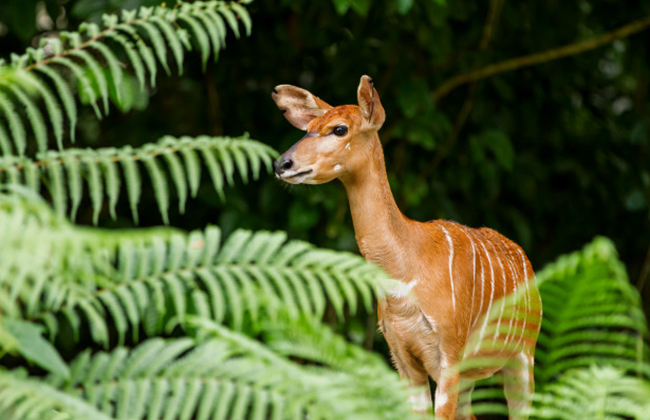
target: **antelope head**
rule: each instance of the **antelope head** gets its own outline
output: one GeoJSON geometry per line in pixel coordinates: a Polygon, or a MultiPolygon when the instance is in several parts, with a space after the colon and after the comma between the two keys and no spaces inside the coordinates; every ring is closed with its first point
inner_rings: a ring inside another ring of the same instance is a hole
{"type": "Polygon", "coordinates": [[[300,140],[278,158],[273,164],[276,176],[286,182],[294,184],[321,184],[336,179],[344,179],[364,167],[369,154],[370,147],[385,119],[385,112],[370,77],[362,75],[357,92],[358,105],[346,105],[333,107],[311,93],[304,89],[289,85],[278,85],[272,95],[279,109],[283,111],[286,119],[294,126],[307,132],[300,140]]]}

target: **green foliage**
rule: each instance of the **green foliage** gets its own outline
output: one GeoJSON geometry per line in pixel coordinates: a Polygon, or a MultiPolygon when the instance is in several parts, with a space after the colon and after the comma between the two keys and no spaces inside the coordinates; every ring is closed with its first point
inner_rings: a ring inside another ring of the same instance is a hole
{"type": "MultiPolygon", "coordinates": [[[[0,51],[9,60],[0,65],[0,182],[9,185],[0,192],[0,418],[7,419],[240,418],[411,419],[406,389],[382,357],[350,342],[344,326],[330,327],[322,319],[342,321],[372,313],[372,300],[392,283],[381,270],[354,255],[323,250],[286,236],[304,237],[345,249],[355,244],[342,191],[322,189],[289,200],[268,180],[247,188],[235,187],[237,178],[247,183],[269,167],[273,149],[245,137],[227,138],[222,133],[248,130],[282,148],[296,141],[267,97],[275,83],[298,83],[336,105],[353,101],[353,84],[363,72],[375,76],[388,117],[382,136],[397,197],[417,219],[444,217],[513,231],[539,262],[599,231],[610,234],[638,254],[641,223],[634,222],[647,206],[648,171],[637,159],[647,148],[647,115],[639,84],[647,74],[646,46],[630,38],[578,59],[490,79],[439,99],[433,94],[447,76],[612,29],[606,4],[546,5],[397,0],[391,1],[259,2],[250,7],[261,30],[237,44],[229,40],[253,33],[245,2],[202,1],[154,6],[150,0],[127,2],[150,7],[116,11],[128,1],[54,0],[8,0],[0,3],[0,19],[10,32],[0,51]],[[76,226],[65,217],[121,226],[130,207],[132,219],[148,225],[162,221],[194,228],[188,232],[177,228],[111,229],[76,226]],[[47,32],[34,40],[35,10],[44,6],[60,30],[78,25],[78,31],[47,32]],[[291,234],[231,229],[234,224],[277,229],[288,216],[291,234]],[[549,30],[531,21],[548,15],[565,19],[549,30]],[[488,21],[492,23],[494,48],[482,48],[488,21]],[[222,229],[208,225],[204,212],[221,221],[222,229]],[[572,210],[580,193],[594,198],[572,210]],[[605,222],[587,209],[607,209],[605,222]],[[27,52],[18,56],[14,32],[27,52]],[[228,62],[215,67],[209,54],[228,62]],[[618,111],[632,97],[632,109],[618,111]],[[180,218],[169,208],[177,200],[180,218]],[[158,79],[158,65],[169,79],[158,79]],[[70,150],[68,140],[82,144],[70,150]],[[193,49],[197,60],[186,60],[193,49]]],[[[650,398],[647,329],[638,298],[611,243],[601,238],[580,252],[565,257],[539,274],[545,312],[536,365],[537,389],[531,419],[608,418],[647,418],[650,398]]],[[[473,404],[476,414],[506,414],[498,376],[477,386],[473,404]]]]}
{"type": "Polygon", "coordinates": [[[10,195],[1,201],[5,216],[0,224],[4,276],[0,281],[0,300],[7,315],[46,322],[51,338],[59,332],[61,319],[55,315],[62,312],[75,327],[87,322],[93,340],[106,346],[109,342],[109,331],[115,329],[117,341],[122,344],[130,331],[136,339],[141,326],[150,335],[162,334],[164,318],[183,320],[189,315],[198,314],[240,330],[263,315],[274,319],[281,309],[294,319],[300,315],[316,319],[322,318],[327,301],[331,302],[339,317],[343,317],[344,309],[353,315],[357,310],[357,301],[362,300],[366,310],[371,310],[373,289],[385,276],[381,270],[365,263],[362,257],[320,250],[300,241],[287,241],[285,233],[236,231],[222,246],[220,229],[213,227],[185,234],[174,230],[133,231],[91,230],[74,226],[48,213],[46,205],[10,195]],[[34,249],[43,260],[33,258],[34,249]]]}
{"type": "Polygon", "coordinates": [[[339,315],[356,313],[359,299],[369,312],[374,289],[391,284],[380,269],[357,256],[321,250],[300,241],[287,241],[285,233],[235,231],[222,245],[219,228],[211,227],[202,232],[185,233],[167,228],[150,230],[116,231],[76,227],[52,212],[47,205],[27,191],[17,193],[0,195],[0,267],[0,286],[2,350],[34,361],[52,373],[43,385],[19,371],[0,370],[0,401],[0,413],[9,418],[47,418],[57,412],[84,419],[84,410],[97,409],[111,418],[138,418],[164,412],[167,418],[188,418],[193,413],[221,418],[264,418],[271,413],[277,418],[386,418],[410,416],[406,401],[407,393],[392,370],[381,359],[350,344],[320,323],[328,301],[339,315]],[[96,342],[111,351],[104,353],[81,352],[69,365],[62,363],[50,345],[39,346],[40,355],[30,351],[41,336],[34,322],[45,326],[47,336],[58,343],[71,328],[75,340],[96,342]],[[173,332],[188,335],[182,339],[151,338],[173,332]],[[250,338],[263,334],[268,348],[250,338]],[[138,343],[132,350],[122,347],[125,342],[138,343]],[[173,392],[173,398],[164,398],[165,392],[173,392]],[[290,362],[290,356],[303,362],[290,362]]]}
{"type": "Polygon", "coordinates": [[[650,412],[650,382],[634,376],[626,375],[621,371],[610,367],[592,367],[590,368],[571,370],[561,375],[557,381],[546,386],[543,393],[536,394],[533,419],[541,419],[567,420],[579,418],[600,419],[647,419],[650,412]]]}
{"type": "MultiPolygon", "coordinates": [[[[43,98],[51,119],[51,124],[58,147],[62,149],[63,121],[57,100],[63,104],[70,127],[70,135],[73,140],[77,119],[71,83],[79,85],[87,101],[91,103],[98,118],[103,117],[97,102],[101,99],[105,115],[109,115],[109,86],[115,93],[116,104],[124,105],[120,93],[124,78],[122,65],[130,63],[141,88],[145,87],[145,67],[150,76],[149,85],[155,87],[157,69],[153,53],[167,74],[171,74],[168,57],[168,47],[173,54],[179,76],[182,72],[185,50],[193,49],[191,40],[195,40],[201,54],[204,68],[211,52],[216,60],[219,50],[225,45],[226,28],[230,28],[236,36],[240,36],[238,18],[245,24],[246,33],[250,35],[251,21],[247,10],[239,4],[216,1],[205,2],[185,3],[173,8],[160,7],[142,7],[138,10],[124,11],[119,15],[106,14],[102,16],[102,25],[84,22],[76,32],[63,31],[57,37],[42,38],[38,48],[28,48],[24,55],[13,54],[9,67],[0,60],[0,106],[4,111],[16,152],[21,158],[25,153],[27,131],[6,90],[25,107],[27,120],[37,141],[39,151],[43,153],[48,149],[45,121],[35,102],[39,97],[43,98]],[[39,70],[53,80],[56,89],[56,94],[33,74],[39,70]],[[52,67],[62,67],[69,70],[76,80],[67,83],[52,67]],[[126,60],[123,64],[114,49],[124,53],[126,60]],[[102,67],[102,61],[107,66],[107,72],[102,67]]],[[[7,146],[3,151],[4,156],[11,155],[12,151],[7,146]]]]}
{"type": "Polygon", "coordinates": [[[185,49],[198,45],[204,69],[210,53],[216,54],[225,43],[226,27],[239,37],[238,18],[249,35],[252,23],[241,3],[197,2],[172,8],[158,7],[103,16],[103,26],[84,22],[78,32],[64,32],[0,68],[0,100],[9,129],[0,123],[0,184],[0,268],[0,416],[4,419],[126,419],[149,418],[182,419],[306,419],[370,419],[415,418],[407,404],[408,391],[382,358],[350,343],[321,322],[329,312],[339,319],[373,311],[372,299],[392,283],[381,269],[355,255],[322,250],[302,241],[288,241],[286,233],[238,230],[222,241],[222,230],[213,226],[189,232],[171,228],[105,229],[77,226],[71,222],[82,208],[91,208],[95,225],[104,208],[117,219],[120,198],[126,194],[134,221],[138,222],[140,198],[150,189],[166,225],[172,198],[177,199],[181,215],[190,197],[198,196],[206,168],[216,195],[224,201],[226,186],[234,187],[238,176],[245,184],[270,169],[275,150],[248,137],[164,136],[157,142],[135,147],[64,148],[63,125],[69,122],[72,135],[83,108],[77,105],[75,95],[93,107],[97,116],[107,115],[113,101],[119,109],[127,109],[121,86],[132,76],[122,70],[124,57],[130,61],[138,83],[144,88],[148,70],[152,88],[156,78],[155,57],[168,75],[171,71],[168,48],[181,74],[185,49]],[[59,151],[50,150],[45,127],[52,127],[59,151]],[[43,114],[34,98],[42,97],[47,113],[43,114]],[[34,149],[22,116],[34,133],[34,149]],[[118,56],[114,45],[121,46],[125,56],[118,56]],[[51,199],[53,210],[39,194],[51,199]],[[44,83],[34,70],[49,78],[44,83]],[[13,111],[23,106],[25,115],[13,111]]]}
{"type": "Polygon", "coordinates": [[[543,385],[570,369],[583,368],[592,365],[611,366],[650,379],[650,349],[648,345],[648,329],[638,293],[630,284],[625,270],[611,241],[605,238],[599,237],[581,251],[563,256],[554,263],[538,273],[545,314],[536,354],[537,364],[537,383],[543,385]]]}
{"type": "Polygon", "coordinates": [[[70,218],[74,219],[82,199],[84,182],[91,199],[95,224],[107,196],[109,212],[115,219],[115,210],[123,181],[127,189],[129,202],[134,220],[138,220],[137,205],[142,192],[142,166],[145,168],[154,192],[164,222],[168,224],[169,192],[169,178],[176,189],[179,205],[179,211],[183,213],[189,195],[195,198],[199,188],[202,170],[201,159],[207,167],[216,192],[224,199],[223,190],[226,184],[232,186],[234,182],[233,173],[239,174],[246,183],[250,169],[254,179],[258,179],[263,164],[270,171],[274,150],[245,136],[234,139],[202,136],[195,138],[183,137],[179,139],[168,136],[139,148],[132,147],[93,149],[68,149],[60,152],[52,151],[37,153],[35,158],[8,156],[0,158],[0,182],[27,185],[38,193],[42,181],[46,186],[58,213],[64,214],[70,206],[70,218]]]}

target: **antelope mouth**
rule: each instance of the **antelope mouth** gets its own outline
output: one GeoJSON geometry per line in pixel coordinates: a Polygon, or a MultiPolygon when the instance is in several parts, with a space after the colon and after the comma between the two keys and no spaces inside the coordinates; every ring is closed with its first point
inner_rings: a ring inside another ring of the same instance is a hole
{"type": "Polygon", "coordinates": [[[294,184],[299,184],[305,181],[306,177],[313,172],[313,169],[307,169],[302,171],[294,173],[288,174],[287,173],[280,175],[275,175],[279,178],[286,182],[294,184]]]}
{"type": "Polygon", "coordinates": [[[289,176],[284,179],[287,179],[294,178],[299,176],[306,175],[314,171],[311,169],[307,169],[309,170],[302,171],[295,174],[289,176]]]}

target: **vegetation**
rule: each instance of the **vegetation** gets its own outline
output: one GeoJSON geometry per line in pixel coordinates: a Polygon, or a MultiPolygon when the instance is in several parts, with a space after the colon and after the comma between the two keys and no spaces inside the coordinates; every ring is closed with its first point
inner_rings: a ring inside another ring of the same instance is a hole
{"type": "MultiPolygon", "coordinates": [[[[440,217],[494,227],[523,244],[537,267],[603,233],[581,251],[563,256],[537,273],[545,311],[537,355],[534,419],[646,418],[650,408],[650,362],[647,324],[641,298],[629,278],[642,290],[650,271],[647,258],[650,174],[642,156],[648,153],[647,48],[634,34],[650,26],[647,1],[632,11],[596,2],[544,5],[431,1],[213,2],[158,4],[152,0],[7,0],[0,8],[0,184],[0,417],[4,419],[266,418],[415,419],[406,402],[408,393],[386,361],[382,338],[375,333],[373,303],[392,283],[381,270],[353,254],[323,249],[356,250],[343,189],[329,186],[289,195],[264,173],[277,153],[265,143],[284,149],[297,139],[268,98],[274,84],[291,83],[306,87],[333,104],[346,103],[360,73],[373,74],[389,116],[382,134],[395,196],[408,214],[421,220],[440,217]],[[548,16],[561,17],[556,26],[539,26],[548,16]]],[[[473,409],[482,419],[506,413],[498,376],[478,385],[473,409]]]]}

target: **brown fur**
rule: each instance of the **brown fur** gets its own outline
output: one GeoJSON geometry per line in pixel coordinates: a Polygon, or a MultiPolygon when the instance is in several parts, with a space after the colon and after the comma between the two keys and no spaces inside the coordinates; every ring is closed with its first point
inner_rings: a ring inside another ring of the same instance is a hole
{"type": "Polygon", "coordinates": [[[297,105],[296,110],[289,109],[286,114],[303,116],[297,125],[303,125],[309,134],[279,158],[292,161],[291,171],[279,173],[280,178],[293,183],[322,183],[339,178],[347,190],[357,243],[363,256],[368,260],[379,264],[394,278],[401,280],[411,288],[410,293],[394,293],[378,303],[379,326],[387,341],[397,370],[415,386],[428,386],[428,375],[437,383],[435,415],[444,418],[472,418],[468,400],[474,380],[502,371],[506,381],[506,395],[512,419],[524,419],[534,384],[532,364],[541,315],[541,302],[533,278],[532,268],[521,247],[489,228],[472,229],[450,221],[417,222],[404,216],[396,205],[388,183],[383,152],[377,132],[383,123],[385,115],[377,93],[368,77],[363,76],[358,90],[359,106],[347,105],[332,108],[321,100],[317,101],[306,95],[304,90],[292,91],[285,86],[274,98],[282,110],[288,104],[297,105]],[[490,363],[458,370],[458,363],[478,360],[482,357],[496,358],[490,363]],[[348,134],[341,137],[332,134],[333,128],[342,124],[348,126],[348,134]],[[498,299],[513,295],[514,290],[521,291],[523,298],[513,303],[498,299]],[[486,322],[487,307],[495,308],[501,315],[486,322]],[[466,401],[457,406],[458,396],[464,389],[466,401]],[[468,385],[461,390],[461,380],[468,385]],[[309,107],[323,107],[320,111],[309,107]]]}

